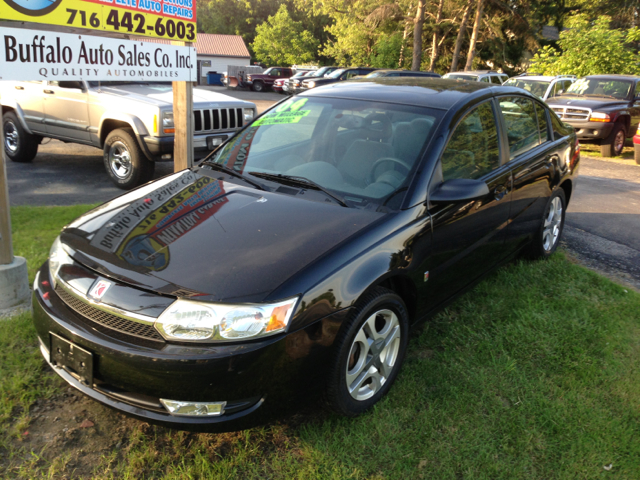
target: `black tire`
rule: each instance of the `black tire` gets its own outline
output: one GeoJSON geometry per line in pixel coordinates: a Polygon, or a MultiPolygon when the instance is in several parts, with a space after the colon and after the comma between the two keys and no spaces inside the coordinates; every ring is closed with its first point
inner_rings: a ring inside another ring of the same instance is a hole
{"type": "Polygon", "coordinates": [[[563,189],[558,187],[549,198],[542,217],[540,226],[536,232],[528,249],[525,253],[527,257],[533,260],[549,258],[556,250],[561,240],[565,221],[566,203],[566,197],[563,189]],[[561,208],[560,219],[557,218],[557,212],[551,220],[551,211],[558,203],[558,201],[561,208]]]}
{"type": "Polygon", "coordinates": [[[602,157],[611,157],[620,156],[623,150],[626,138],[626,130],[623,124],[616,124],[608,138],[601,143],[600,149],[602,157]]]}
{"type": "Polygon", "coordinates": [[[252,90],[256,92],[261,92],[265,91],[265,85],[263,82],[259,81],[255,81],[252,85],[252,90]]]}
{"type": "Polygon", "coordinates": [[[11,160],[15,162],[24,163],[30,162],[35,158],[41,137],[28,133],[22,126],[18,118],[14,112],[10,111],[3,114],[3,123],[4,145],[6,156],[11,160]]]}
{"type": "Polygon", "coordinates": [[[331,364],[326,393],[326,399],[330,408],[337,413],[347,416],[356,416],[368,410],[386,394],[395,380],[404,359],[408,342],[409,320],[405,304],[399,296],[387,289],[376,287],[366,294],[357,303],[350,317],[341,328],[335,343],[334,357],[331,364]],[[361,332],[367,338],[373,339],[373,335],[367,337],[366,328],[373,323],[377,334],[382,336],[364,348],[362,342],[356,341],[361,332]],[[355,375],[351,386],[357,385],[358,379],[362,379],[352,394],[347,384],[350,375],[355,375]],[[367,363],[374,367],[379,379],[370,374],[371,368],[366,368],[367,363]],[[400,338],[393,337],[396,330],[400,338]],[[381,372],[386,373],[386,377],[378,374],[381,372]],[[397,319],[397,325],[392,318],[397,319]]]}
{"type": "Polygon", "coordinates": [[[636,144],[634,144],[634,157],[635,161],[639,166],[640,164],[640,145],[636,144]]]}
{"type": "Polygon", "coordinates": [[[105,167],[109,176],[115,185],[122,189],[130,189],[147,182],[152,179],[155,168],[155,163],[147,159],[141,149],[135,137],[133,130],[129,128],[119,129],[110,132],[105,141],[103,158],[105,167]]]}

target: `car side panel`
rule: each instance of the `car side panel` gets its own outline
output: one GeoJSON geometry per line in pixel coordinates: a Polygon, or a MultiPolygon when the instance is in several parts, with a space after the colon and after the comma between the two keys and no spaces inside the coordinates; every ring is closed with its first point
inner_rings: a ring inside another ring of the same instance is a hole
{"type": "Polygon", "coordinates": [[[63,88],[55,84],[56,82],[49,82],[44,88],[44,107],[46,127],[47,133],[57,138],[62,137],[74,140],[86,142],[90,139],[89,127],[90,127],[88,107],[87,102],[89,94],[86,90],[75,89],[71,88],[63,88]]]}

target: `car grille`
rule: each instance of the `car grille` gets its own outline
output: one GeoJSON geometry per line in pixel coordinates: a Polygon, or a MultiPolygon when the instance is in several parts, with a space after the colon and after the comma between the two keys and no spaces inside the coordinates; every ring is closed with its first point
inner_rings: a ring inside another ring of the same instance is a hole
{"type": "Polygon", "coordinates": [[[237,129],[242,127],[244,117],[242,108],[232,108],[230,109],[202,109],[194,110],[194,131],[198,133],[222,131],[232,129],[237,129]]]}
{"type": "Polygon", "coordinates": [[[566,107],[559,107],[551,106],[552,110],[563,120],[588,120],[591,114],[591,109],[586,108],[566,107]]]}
{"type": "Polygon", "coordinates": [[[55,289],[56,293],[65,304],[86,319],[105,327],[122,333],[155,341],[164,342],[163,338],[152,325],[148,325],[132,321],[98,309],[68,293],[63,288],[58,285],[55,289]]]}

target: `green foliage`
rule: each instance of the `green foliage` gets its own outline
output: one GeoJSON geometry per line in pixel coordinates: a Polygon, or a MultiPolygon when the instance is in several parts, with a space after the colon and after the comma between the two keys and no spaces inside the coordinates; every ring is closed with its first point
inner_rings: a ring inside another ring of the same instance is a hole
{"type": "Polygon", "coordinates": [[[638,64],[640,59],[629,43],[640,40],[640,33],[636,27],[630,30],[617,29],[610,29],[611,18],[607,16],[601,16],[592,22],[583,14],[578,14],[569,19],[567,23],[569,29],[561,32],[558,44],[560,51],[550,46],[543,47],[534,57],[531,62],[530,70],[546,75],[573,74],[579,77],[597,74],[636,74],[640,72],[638,64]]]}
{"type": "Polygon", "coordinates": [[[311,33],[303,28],[302,23],[294,21],[289,14],[286,6],[282,4],[275,15],[269,16],[267,21],[256,27],[256,36],[252,46],[257,59],[269,64],[285,65],[302,64],[315,61],[318,43],[311,33]]]}

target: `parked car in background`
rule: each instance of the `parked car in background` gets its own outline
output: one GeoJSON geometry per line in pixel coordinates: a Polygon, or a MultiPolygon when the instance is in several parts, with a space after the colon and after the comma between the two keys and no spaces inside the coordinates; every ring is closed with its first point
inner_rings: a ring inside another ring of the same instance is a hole
{"type": "Polygon", "coordinates": [[[525,73],[508,79],[503,85],[521,88],[537,96],[545,101],[552,97],[559,95],[567,90],[576,79],[576,75],[543,76],[530,74],[525,73]]]}
{"type": "Polygon", "coordinates": [[[290,85],[292,80],[297,79],[301,79],[308,76],[314,76],[315,70],[302,70],[295,73],[292,77],[286,78],[282,78],[275,81],[273,88],[274,91],[280,93],[290,93],[290,85]]]}
{"type": "Polygon", "coordinates": [[[562,120],[575,128],[577,135],[581,142],[588,142],[600,145],[600,150],[603,157],[617,156],[621,154],[627,137],[632,137],[636,131],[640,122],[640,77],[628,75],[594,75],[578,79],[562,94],[554,97],[547,102],[550,106],[562,120]]]}
{"type": "Polygon", "coordinates": [[[442,78],[482,82],[496,84],[502,84],[509,79],[508,75],[489,70],[479,70],[475,71],[465,71],[446,73],[442,78]]]}
{"type": "MultiPolygon", "coordinates": [[[[105,168],[112,181],[120,188],[128,189],[149,181],[153,175],[156,161],[172,160],[174,143],[173,94],[171,83],[145,83],[129,81],[32,81],[26,82],[0,81],[0,100],[2,104],[5,153],[14,162],[30,162],[36,156],[39,144],[46,137],[69,142],[89,145],[103,149],[105,168]]],[[[196,157],[201,159],[257,115],[255,104],[205,89],[194,88],[193,94],[194,136],[193,141],[196,157]]]]}
{"type": "Polygon", "coordinates": [[[273,86],[276,80],[293,76],[294,72],[291,68],[285,67],[271,67],[264,71],[263,73],[259,74],[252,73],[247,75],[244,81],[244,85],[250,88],[254,91],[259,92],[265,91],[273,86]]]}
{"type": "MultiPolygon", "coordinates": [[[[335,412],[351,417],[370,409],[390,390],[405,358],[411,328],[441,309],[492,270],[523,252],[533,258],[548,258],[558,247],[580,163],[577,138],[539,99],[521,89],[429,79],[378,78],[330,85],[295,96],[266,112],[200,164],[161,179],[88,212],[65,228],[52,246],[50,257],[36,273],[33,295],[33,319],[43,359],[72,386],[101,403],[144,421],[195,430],[235,430],[261,423],[322,397],[335,412]]],[[[404,398],[393,400],[403,408],[404,398]]]]}
{"type": "Polygon", "coordinates": [[[368,78],[391,77],[424,77],[441,78],[441,75],[434,72],[424,71],[393,70],[377,70],[366,75],[361,78],[368,78]]]}
{"type": "Polygon", "coordinates": [[[301,85],[300,90],[303,91],[317,87],[347,80],[360,75],[366,75],[378,69],[369,67],[354,67],[352,68],[340,68],[321,78],[314,78],[306,80],[303,80],[301,85]]]}
{"type": "Polygon", "coordinates": [[[322,78],[328,75],[334,71],[340,68],[335,66],[324,66],[315,71],[308,73],[305,78],[290,78],[285,84],[287,88],[286,91],[287,93],[291,94],[300,93],[303,89],[301,88],[303,80],[308,80],[313,79],[322,78]]]}

